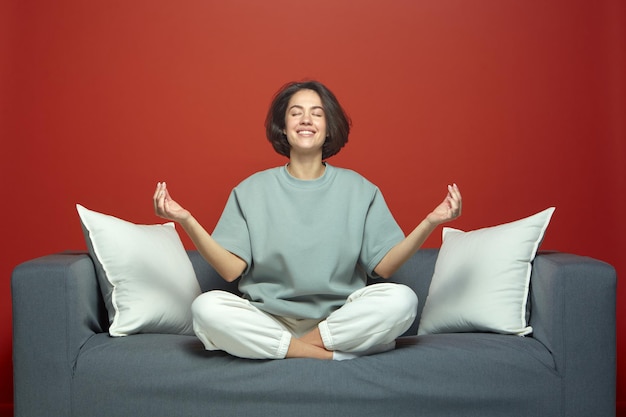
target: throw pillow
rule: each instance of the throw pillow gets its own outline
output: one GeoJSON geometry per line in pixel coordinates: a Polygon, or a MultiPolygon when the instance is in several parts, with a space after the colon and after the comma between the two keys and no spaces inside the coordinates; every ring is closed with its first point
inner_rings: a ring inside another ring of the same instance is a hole
{"type": "Polygon", "coordinates": [[[109,332],[111,336],[124,336],[136,333],[160,333],[193,334],[191,315],[191,303],[201,293],[192,264],[172,223],[152,225],[137,225],[115,217],[89,210],[77,204],[77,210],[79,214],[89,252],[96,265],[96,271],[110,322],[109,332]]]}
{"type": "Polygon", "coordinates": [[[479,331],[523,335],[532,334],[532,327],[527,324],[527,301],[529,290],[532,263],[555,208],[550,208],[532,216],[502,225],[466,232],[450,228],[443,228],[443,242],[435,266],[435,270],[419,324],[418,335],[437,333],[470,332],[479,331]]]}

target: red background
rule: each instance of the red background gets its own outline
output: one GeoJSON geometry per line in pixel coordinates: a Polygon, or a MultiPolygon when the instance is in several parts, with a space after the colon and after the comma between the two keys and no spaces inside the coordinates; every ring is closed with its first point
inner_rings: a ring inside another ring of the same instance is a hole
{"type": "MultiPolygon", "coordinates": [[[[263,120],[272,94],[286,81],[313,78],[322,81],[336,93],[355,122],[349,144],[331,163],[358,171],[380,186],[400,225],[409,232],[444,195],[446,183],[458,182],[464,195],[465,213],[454,227],[472,229],[514,220],[553,205],[557,208],[542,247],[587,255],[612,263],[622,276],[626,271],[625,251],[626,73],[626,10],[623,0],[541,0],[519,1],[497,0],[317,0],[313,2],[237,0],[228,1],[90,1],[5,0],[0,3],[0,102],[3,244],[0,273],[0,414],[12,414],[11,319],[10,273],[17,264],[31,258],[63,250],[85,248],[74,203],[140,223],[156,223],[150,200],[156,181],[167,180],[174,197],[186,205],[211,231],[233,186],[252,172],[285,163],[264,139],[263,120]]],[[[626,400],[626,345],[623,337],[626,294],[618,287],[618,409],[626,400]]],[[[426,242],[429,247],[440,245],[439,231],[426,242]]]]}

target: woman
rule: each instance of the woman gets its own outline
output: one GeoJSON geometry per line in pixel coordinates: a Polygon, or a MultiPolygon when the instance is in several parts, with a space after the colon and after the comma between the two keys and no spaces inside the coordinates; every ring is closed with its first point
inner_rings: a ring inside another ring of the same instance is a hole
{"type": "Polygon", "coordinates": [[[222,291],[210,291],[199,296],[192,306],[195,332],[208,350],[223,350],[240,357],[277,359],[299,357],[339,360],[394,349],[396,338],[407,330],[415,319],[417,299],[412,290],[400,284],[384,283],[366,286],[366,275],[388,278],[417,251],[436,226],[456,218],[461,214],[461,193],[456,185],[449,186],[444,200],[406,238],[393,218],[378,188],[357,173],[329,165],[324,161],[338,152],[348,140],[350,122],[335,96],[323,85],[315,81],[288,83],[274,97],[266,118],[266,135],[278,153],[289,158],[288,164],[254,174],[234,188],[212,236],[207,232],[186,209],[171,198],[165,183],[158,183],[153,199],[156,215],[180,224],[203,256],[225,280],[229,282],[241,277],[239,286],[244,298],[222,291]]]}

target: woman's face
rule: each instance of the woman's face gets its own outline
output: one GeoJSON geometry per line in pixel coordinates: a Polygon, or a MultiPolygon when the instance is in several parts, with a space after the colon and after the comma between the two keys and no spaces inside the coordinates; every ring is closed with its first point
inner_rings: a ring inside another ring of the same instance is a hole
{"type": "Polygon", "coordinates": [[[284,132],[287,138],[291,148],[291,152],[297,152],[302,154],[322,152],[322,147],[326,138],[326,116],[323,108],[321,99],[317,93],[312,90],[304,89],[295,93],[291,98],[288,104],[285,119],[285,127],[284,132]]]}

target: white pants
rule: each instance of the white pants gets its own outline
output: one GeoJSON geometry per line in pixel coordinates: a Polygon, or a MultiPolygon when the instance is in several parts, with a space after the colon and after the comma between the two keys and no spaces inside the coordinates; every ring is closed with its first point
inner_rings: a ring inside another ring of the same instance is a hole
{"type": "Polygon", "coordinates": [[[192,306],[194,331],[207,350],[222,350],[239,357],[254,359],[281,359],[285,357],[292,338],[305,335],[318,326],[326,349],[330,351],[351,352],[363,352],[377,346],[390,344],[410,327],[416,317],[417,297],[409,287],[400,284],[388,283],[380,283],[371,285],[356,291],[348,297],[345,304],[324,320],[294,319],[274,316],[264,312],[254,306],[247,300],[228,292],[216,290],[202,294],[194,302],[192,306]]]}

